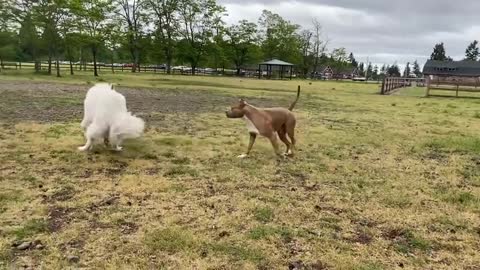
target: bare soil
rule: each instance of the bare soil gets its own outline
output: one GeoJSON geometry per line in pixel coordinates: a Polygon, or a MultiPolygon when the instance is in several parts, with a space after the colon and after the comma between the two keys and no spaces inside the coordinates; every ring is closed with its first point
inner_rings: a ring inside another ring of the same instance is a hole
{"type": "MultiPolygon", "coordinates": [[[[15,123],[22,121],[47,122],[64,122],[81,120],[83,111],[83,99],[90,86],[41,82],[13,82],[5,81],[0,84],[0,122],[15,123]]],[[[152,126],[160,125],[165,114],[196,114],[206,112],[214,112],[223,113],[226,107],[231,105],[237,99],[233,97],[205,91],[179,90],[170,90],[118,87],[115,89],[126,96],[128,109],[136,114],[144,117],[152,126]]],[[[274,103],[270,100],[249,98],[250,103],[262,106],[268,106],[274,103]]]]}

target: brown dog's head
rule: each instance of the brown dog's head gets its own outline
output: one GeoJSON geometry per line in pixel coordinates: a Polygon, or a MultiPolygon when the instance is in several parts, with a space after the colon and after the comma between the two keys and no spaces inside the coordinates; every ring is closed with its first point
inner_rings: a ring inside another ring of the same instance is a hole
{"type": "Polygon", "coordinates": [[[245,107],[247,104],[244,99],[240,99],[239,102],[231,107],[230,110],[227,110],[226,113],[227,118],[240,118],[244,117],[245,113],[245,107]]]}

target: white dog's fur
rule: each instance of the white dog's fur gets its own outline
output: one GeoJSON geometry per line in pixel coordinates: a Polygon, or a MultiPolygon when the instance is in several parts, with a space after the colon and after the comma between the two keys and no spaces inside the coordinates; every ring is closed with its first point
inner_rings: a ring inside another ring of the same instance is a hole
{"type": "Polygon", "coordinates": [[[122,150],[121,144],[123,140],[131,138],[136,138],[141,136],[144,130],[145,125],[143,120],[131,114],[127,110],[125,97],[119,93],[112,89],[112,85],[105,83],[98,83],[88,90],[84,103],[84,117],[81,124],[82,129],[84,130],[87,141],[85,145],[78,149],[82,151],[90,150],[96,142],[98,143],[108,138],[111,146],[118,151],[122,150]]]}

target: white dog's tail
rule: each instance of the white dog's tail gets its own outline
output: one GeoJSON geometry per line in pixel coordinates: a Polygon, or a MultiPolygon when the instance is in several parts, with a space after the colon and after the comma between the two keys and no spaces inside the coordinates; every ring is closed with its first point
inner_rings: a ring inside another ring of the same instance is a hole
{"type": "Polygon", "coordinates": [[[135,116],[129,112],[125,114],[123,114],[116,120],[114,125],[110,127],[110,135],[121,137],[123,139],[127,139],[140,137],[144,133],[145,123],[142,119],[135,116]]]}

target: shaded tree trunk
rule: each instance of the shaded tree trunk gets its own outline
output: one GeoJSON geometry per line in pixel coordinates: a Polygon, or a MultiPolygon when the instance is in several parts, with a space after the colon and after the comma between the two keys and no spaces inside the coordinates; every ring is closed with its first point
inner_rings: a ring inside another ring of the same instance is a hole
{"type": "Polygon", "coordinates": [[[92,48],[93,63],[94,65],[94,76],[97,77],[98,77],[97,64],[97,58],[96,60],[97,53],[97,49],[94,45],[92,48]]]}
{"type": "Polygon", "coordinates": [[[115,73],[114,68],[114,62],[113,51],[112,53],[111,62],[111,66],[112,74],[114,74],[115,73]]]}
{"type": "Polygon", "coordinates": [[[60,66],[58,56],[56,56],[56,75],[57,77],[61,77],[60,70],[60,66]]]}
{"type": "Polygon", "coordinates": [[[52,67],[52,58],[50,54],[49,53],[48,60],[48,74],[51,75],[52,71],[51,73],[52,67]]]}
{"type": "Polygon", "coordinates": [[[70,59],[69,63],[70,67],[70,75],[74,75],[73,63],[71,59],[70,59]]]}

